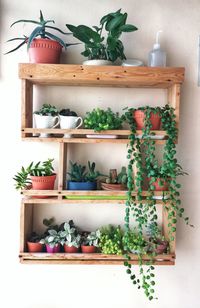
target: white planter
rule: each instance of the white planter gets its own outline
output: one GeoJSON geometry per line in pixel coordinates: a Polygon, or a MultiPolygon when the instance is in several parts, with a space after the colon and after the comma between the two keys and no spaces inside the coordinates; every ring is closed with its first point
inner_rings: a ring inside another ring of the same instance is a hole
{"type": "MultiPolygon", "coordinates": [[[[83,119],[81,117],[73,116],[64,116],[60,115],[59,118],[60,116],[60,128],[63,129],[76,129],[80,127],[83,123],[83,119]]],[[[73,136],[70,134],[64,134],[63,138],[70,138],[73,136]]]]}
{"type": "MultiPolygon", "coordinates": [[[[59,116],[47,116],[36,114],[34,114],[35,122],[35,124],[36,128],[40,128],[42,129],[49,128],[53,128],[57,127],[60,123],[60,119],[59,116]]],[[[45,138],[49,137],[49,134],[45,133],[41,133],[40,136],[40,137],[45,138]]]]}
{"type": "Polygon", "coordinates": [[[99,66],[112,65],[110,66],[114,65],[112,61],[98,59],[96,60],[87,60],[83,62],[83,65],[94,65],[99,66]]]}

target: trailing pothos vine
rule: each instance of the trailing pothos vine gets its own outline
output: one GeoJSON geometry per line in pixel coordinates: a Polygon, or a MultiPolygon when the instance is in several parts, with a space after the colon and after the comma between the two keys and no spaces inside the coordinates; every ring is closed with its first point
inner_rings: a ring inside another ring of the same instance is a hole
{"type": "MultiPolygon", "coordinates": [[[[127,235],[125,239],[127,247],[126,251],[130,252],[129,246],[130,242],[129,237],[131,217],[135,219],[138,227],[138,234],[143,236],[145,230],[148,226],[149,222],[156,226],[158,217],[156,207],[156,200],[154,194],[155,188],[153,184],[159,177],[159,185],[163,185],[165,181],[168,186],[167,199],[164,191],[162,199],[168,218],[168,222],[169,238],[170,242],[174,242],[174,233],[176,230],[176,225],[177,216],[182,217],[187,224],[189,224],[189,218],[182,215],[184,210],[181,206],[179,195],[180,184],[176,180],[176,176],[186,174],[178,163],[176,157],[176,148],[177,132],[174,109],[168,105],[154,108],[149,106],[138,108],[144,112],[144,127],[140,136],[137,135],[137,127],[134,118],[134,112],[139,109],[130,108],[125,111],[124,118],[129,124],[130,128],[129,142],[127,150],[128,168],[127,196],[125,214],[125,231],[127,235]],[[162,129],[165,131],[166,137],[164,148],[162,165],[159,167],[158,161],[155,154],[155,132],[152,131],[151,114],[157,114],[161,117],[162,129]],[[146,202],[144,202],[143,190],[144,182],[144,174],[148,180],[148,193],[146,197],[146,202]],[[133,177],[133,170],[135,165],[137,171],[133,177]]],[[[139,246],[137,251],[139,264],[139,278],[133,272],[130,254],[126,252],[125,256],[127,260],[123,263],[126,267],[126,271],[132,281],[139,289],[143,288],[145,294],[149,300],[154,299],[154,287],[155,283],[154,279],[155,275],[153,266],[155,253],[146,251],[145,252],[144,248],[139,246]],[[148,262],[143,260],[143,254],[148,254],[148,262]],[[150,265],[144,269],[143,264],[150,265]]]]}

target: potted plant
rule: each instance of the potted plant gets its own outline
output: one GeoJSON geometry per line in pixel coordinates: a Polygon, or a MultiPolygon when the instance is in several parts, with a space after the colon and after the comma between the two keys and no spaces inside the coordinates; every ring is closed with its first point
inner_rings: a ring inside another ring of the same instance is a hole
{"type": "MultiPolygon", "coordinates": [[[[71,109],[65,108],[67,109],[63,109],[59,112],[60,124],[60,128],[63,129],[76,129],[80,127],[83,123],[83,119],[80,117],[78,117],[76,112],[69,110],[71,109]]],[[[70,134],[64,134],[63,138],[70,138],[73,136],[70,134]]]]}
{"type": "Polygon", "coordinates": [[[82,237],[81,250],[84,253],[95,253],[97,250],[98,245],[99,247],[99,243],[100,235],[101,235],[100,230],[96,230],[89,233],[87,232],[84,233],[82,237]]]}
{"type": "Polygon", "coordinates": [[[66,24],[67,28],[72,32],[74,37],[81,41],[85,46],[85,50],[81,54],[85,57],[87,57],[89,61],[85,61],[84,64],[91,65],[110,65],[118,59],[122,60],[126,59],[124,52],[124,47],[120,37],[124,32],[132,32],[138,30],[135,26],[130,24],[126,24],[128,13],[121,13],[121,9],[115,12],[110,13],[102,17],[98,26],[89,27],[85,25],[74,26],[70,24],[66,24]]]}
{"type": "Polygon", "coordinates": [[[39,242],[42,238],[43,237],[35,232],[32,232],[27,241],[27,246],[28,252],[42,252],[43,250],[43,244],[39,242]]]}
{"type": "MultiPolygon", "coordinates": [[[[58,111],[56,107],[50,104],[46,104],[45,102],[39,110],[34,111],[34,116],[36,128],[42,128],[40,129],[47,128],[53,128],[57,127],[60,123],[60,119],[58,115],[58,111]]],[[[50,134],[44,133],[40,133],[40,137],[45,138],[50,136],[50,134]]]]}
{"type": "Polygon", "coordinates": [[[55,24],[54,20],[45,20],[42,12],[40,9],[40,16],[38,21],[34,20],[24,19],[18,20],[11,24],[11,27],[18,23],[31,23],[37,26],[33,30],[28,37],[26,36],[13,38],[8,40],[8,42],[16,41],[21,43],[6,53],[7,54],[11,53],[15,51],[27,43],[27,48],[29,55],[29,61],[32,63],[60,63],[60,57],[63,46],[65,49],[69,46],[75,44],[68,44],[64,42],[61,38],[54,34],[54,31],[58,32],[64,35],[71,34],[64,32],[60,29],[56,27],[48,24],[55,24]],[[53,29],[53,34],[52,32],[53,29]]]}
{"type": "Polygon", "coordinates": [[[42,244],[45,244],[47,253],[56,253],[60,252],[60,248],[61,238],[60,233],[61,235],[61,231],[56,231],[55,229],[52,229],[48,230],[48,235],[44,238],[40,240],[41,245],[42,244]]]}
{"type": "MultiPolygon", "coordinates": [[[[118,112],[114,113],[111,109],[112,108],[108,108],[105,110],[99,108],[95,108],[91,112],[87,112],[85,117],[84,120],[84,127],[88,129],[92,129],[96,132],[99,132],[107,130],[117,130],[122,128],[122,124],[123,120],[121,116],[119,116],[118,112]]],[[[97,134],[92,135],[88,134],[90,135],[85,135],[89,138],[115,138],[118,136],[114,135],[110,134],[111,135],[97,134]]]]}
{"type": "Polygon", "coordinates": [[[148,251],[153,252],[157,253],[155,254],[160,254],[167,253],[168,248],[169,250],[169,245],[168,240],[167,242],[162,234],[161,229],[161,227],[160,229],[156,222],[154,222],[149,224],[148,223],[147,233],[149,237],[149,244],[148,251]]]}
{"type": "Polygon", "coordinates": [[[94,170],[96,165],[93,161],[91,164],[89,160],[88,163],[88,171],[86,171],[86,166],[70,161],[70,172],[66,172],[69,176],[69,180],[67,182],[67,189],[72,190],[96,190],[97,188],[97,178],[103,175],[98,171],[94,170]]]}
{"type": "Polygon", "coordinates": [[[100,235],[99,248],[100,248],[102,253],[107,254],[111,254],[122,255],[123,253],[123,243],[122,241],[124,232],[120,226],[121,225],[116,226],[112,225],[110,225],[100,228],[100,235]]]}
{"type": "Polygon", "coordinates": [[[135,229],[129,229],[124,233],[122,241],[123,243],[123,247],[124,251],[142,255],[147,253],[147,242],[142,234],[138,233],[135,229]]]}
{"type": "Polygon", "coordinates": [[[136,123],[136,127],[139,131],[140,130],[144,129],[145,126],[149,125],[151,130],[159,130],[161,125],[161,108],[159,107],[154,107],[146,106],[144,107],[140,107],[136,109],[133,110],[133,117],[136,123]]]}
{"type": "Polygon", "coordinates": [[[63,227],[64,229],[65,230],[61,231],[61,243],[64,247],[64,251],[68,253],[77,253],[79,250],[81,242],[81,236],[78,231],[73,222],[73,221],[69,222],[65,222],[63,227]]]}
{"type": "Polygon", "coordinates": [[[126,167],[123,166],[121,169],[120,173],[117,174],[117,169],[110,169],[109,176],[110,177],[106,178],[105,182],[101,182],[101,186],[103,190],[125,190],[126,188],[127,180],[127,176],[126,167]]]}
{"type": "Polygon", "coordinates": [[[28,189],[32,188],[34,190],[53,190],[56,177],[52,163],[54,159],[47,159],[49,160],[43,162],[39,162],[34,165],[33,161],[27,168],[22,167],[20,172],[19,172],[15,175],[13,179],[17,182],[15,186],[17,190],[20,189],[28,189]]]}

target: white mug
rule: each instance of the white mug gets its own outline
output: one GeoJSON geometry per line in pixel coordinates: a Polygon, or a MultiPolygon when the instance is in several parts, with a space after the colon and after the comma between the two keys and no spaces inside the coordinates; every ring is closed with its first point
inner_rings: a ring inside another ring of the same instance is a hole
{"type": "MultiPolygon", "coordinates": [[[[83,123],[83,119],[81,117],[73,116],[64,116],[60,115],[60,128],[63,129],[76,129],[80,127],[83,123]],[[78,123],[79,121],[79,125],[78,123]]],[[[70,138],[73,136],[70,134],[64,134],[63,138],[70,138]]]]}
{"type": "MultiPolygon", "coordinates": [[[[35,120],[36,129],[37,128],[53,128],[57,127],[60,123],[60,118],[59,116],[55,116],[34,114],[35,120]]],[[[40,137],[44,138],[49,137],[50,134],[44,133],[40,133],[40,137]]]]}

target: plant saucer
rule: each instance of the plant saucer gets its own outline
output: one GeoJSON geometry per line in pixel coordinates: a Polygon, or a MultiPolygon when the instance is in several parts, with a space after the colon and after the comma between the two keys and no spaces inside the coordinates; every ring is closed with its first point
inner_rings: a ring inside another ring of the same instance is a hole
{"type": "Polygon", "coordinates": [[[86,136],[87,138],[102,139],[115,139],[119,137],[116,135],[112,135],[98,134],[87,134],[86,136]]]}

